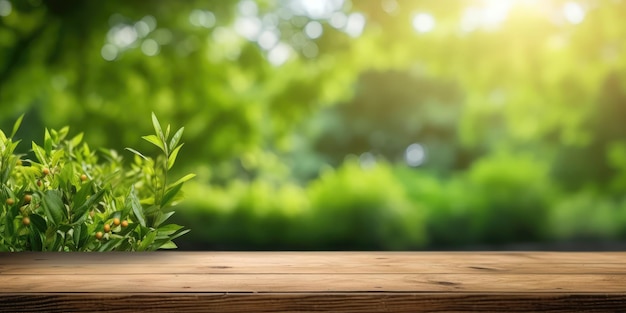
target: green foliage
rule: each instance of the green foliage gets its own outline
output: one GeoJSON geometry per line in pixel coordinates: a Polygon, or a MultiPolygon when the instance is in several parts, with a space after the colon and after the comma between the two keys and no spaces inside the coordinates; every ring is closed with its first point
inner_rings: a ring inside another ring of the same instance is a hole
{"type": "Polygon", "coordinates": [[[185,239],[189,247],[208,249],[293,249],[298,250],[321,249],[327,250],[350,249],[411,249],[424,247],[427,242],[423,207],[409,202],[401,185],[395,180],[390,166],[382,162],[367,170],[351,160],[336,170],[330,170],[304,188],[292,183],[270,183],[265,180],[255,180],[249,183],[235,181],[224,187],[208,187],[196,183],[188,186],[188,191],[210,196],[189,199],[186,203],[185,214],[178,215],[177,221],[191,226],[195,231],[185,239]]]}
{"type": "MultiPolygon", "coordinates": [[[[0,180],[14,185],[17,178],[26,181],[25,189],[8,188],[20,196],[35,189],[32,201],[41,203],[30,224],[42,229],[61,226],[73,215],[60,209],[76,191],[81,203],[109,186],[123,186],[112,196],[108,190],[96,202],[113,203],[125,213],[142,236],[168,216],[188,175],[177,182],[171,173],[199,172],[187,209],[176,217],[195,228],[188,242],[222,248],[349,248],[378,249],[454,246],[585,237],[622,239],[621,199],[626,183],[626,128],[623,119],[626,99],[624,1],[568,0],[544,1],[404,1],[382,0],[336,1],[213,1],[31,1],[5,0],[0,13],[0,128],[9,129],[15,118],[26,112],[23,128],[16,134],[27,143],[45,132],[50,140],[17,146],[8,135],[0,180]],[[108,151],[82,152],[82,141],[119,150],[130,145],[138,149],[123,175],[116,172],[119,155],[108,151]],[[58,151],[54,138],[64,134],[62,125],[72,125],[86,133],[71,150],[77,157],[58,151]],[[184,121],[187,153],[179,155],[178,134],[141,117],[153,111],[175,125],[184,121]],[[426,161],[413,169],[403,165],[407,146],[416,143],[424,147],[426,161]],[[379,164],[374,170],[361,168],[349,155],[373,156],[379,164]],[[421,32],[413,24],[418,13],[433,19],[433,28],[421,32]],[[78,156],[84,161],[73,169],[60,169],[52,164],[77,162],[78,156]],[[154,135],[144,136],[146,147],[136,146],[136,139],[153,127],[154,135]],[[72,174],[86,172],[90,179],[80,184],[72,174]],[[289,55],[279,63],[275,61],[276,51],[289,55]],[[47,165],[53,173],[44,177],[40,171],[47,165]],[[252,25],[259,26],[255,34],[247,33],[252,25]],[[572,21],[571,10],[582,20],[572,21]],[[133,179],[136,198],[130,197],[133,179]],[[310,33],[320,27],[319,37],[310,33]],[[18,155],[26,166],[16,164],[18,155]],[[77,189],[67,192],[68,183],[77,189]]],[[[23,229],[15,203],[7,228],[23,229]]]]}
{"type": "Polygon", "coordinates": [[[201,194],[203,197],[191,197],[185,203],[185,214],[181,214],[175,217],[176,221],[188,225],[195,230],[190,235],[186,236],[183,248],[188,247],[201,247],[212,250],[233,249],[249,250],[254,249],[304,249],[306,244],[312,241],[304,239],[311,237],[311,233],[302,228],[304,224],[312,227],[310,219],[305,219],[305,214],[309,212],[310,206],[304,189],[294,184],[286,183],[277,184],[271,183],[266,180],[259,179],[250,182],[234,181],[223,187],[202,185],[196,182],[189,185],[186,189],[189,193],[201,194]]]}
{"type": "Polygon", "coordinates": [[[549,225],[550,237],[560,241],[591,240],[614,240],[624,235],[626,219],[626,201],[600,197],[589,190],[575,195],[561,199],[555,206],[548,219],[549,225]]]}
{"type": "Polygon", "coordinates": [[[310,185],[309,192],[312,207],[315,214],[315,225],[325,225],[311,232],[316,236],[320,236],[323,243],[337,248],[376,249],[413,248],[421,246],[425,243],[424,223],[420,207],[414,207],[407,201],[402,188],[394,178],[388,165],[381,163],[369,168],[362,168],[357,162],[348,161],[340,169],[323,173],[319,179],[310,185]]]}
{"type": "Polygon", "coordinates": [[[46,129],[43,144],[32,143],[33,160],[15,153],[18,142],[13,139],[22,120],[21,116],[17,121],[10,136],[0,130],[0,209],[0,251],[139,251],[176,248],[173,240],[190,231],[177,224],[164,224],[173,213],[169,208],[179,199],[182,184],[194,176],[188,175],[173,183],[168,182],[168,172],[173,165],[181,144],[182,128],[169,140],[170,126],[164,133],[155,115],[152,115],[157,142],[149,136],[143,138],[163,148],[156,160],[131,149],[137,156],[131,170],[125,167],[120,156],[113,150],[92,151],[88,144],[83,142],[83,133],[70,138],[68,126],[58,130],[46,129]]]}
{"type": "Polygon", "coordinates": [[[532,157],[507,153],[499,153],[482,159],[461,175],[445,180],[422,170],[414,170],[404,167],[397,168],[395,172],[408,194],[411,202],[424,207],[428,238],[440,247],[459,247],[475,244],[504,244],[523,240],[531,242],[546,240],[550,234],[548,218],[552,213],[552,205],[556,193],[549,179],[547,165],[532,157]]]}
{"type": "Polygon", "coordinates": [[[477,242],[496,243],[510,242],[520,238],[530,241],[537,241],[545,238],[546,222],[553,196],[552,185],[549,179],[547,165],[534,157],[523,155],[512,155],[508,153],[500,153],[477,161],[468,172],[468,190],[474,197],[472,212],[475,216],[473,220],[475,230],[481,234],[477,242]]]}

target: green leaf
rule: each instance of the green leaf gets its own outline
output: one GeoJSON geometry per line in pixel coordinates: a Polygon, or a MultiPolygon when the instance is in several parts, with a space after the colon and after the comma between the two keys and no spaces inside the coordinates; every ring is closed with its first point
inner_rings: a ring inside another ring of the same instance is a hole
{"type": "Polygon", "coordinates": [[[72,147],[77,147],[81,142],[83,138],[84,134],[84,133],[81,132],[70,140],[70,143],[72,147]]]}
{"type": "Polygon", "coordinates": [[[121,244],[124,239],[116,238],[112,238],[107,241],[98,248],[98,251],[102,252],[105,251],[109,251],[114,250],[117,246],[121,244]]]}
{"type": "Polygon", "coordinates": [[[87,234],[87,227],[83,227],[82,225],[77,225],[73,228],[73,232],[72,235],[75,249],[78,250],[82,247],[81,242],[81,237],[83,233],[87,234]]]}
{"type": "Polygon", "coordinates": [[[155,247],[156,245],[157,249],[174,249],[178,248],[176,244],[172,241],[167,241],[163,244],[159,244],[155,242],[155,247]]]}
{"type": "Polygon", "coordinates": [[[13,129],[10,138],[13,138],[17,132],[22,122],[24,115],[23,113],[16,121],[13,126],[13,129]]]}
{"type": "Polygon", "coordinates": [[[35,142],[32,142],[32,149],[37,159],[38,159],[40,163],[45,164],[46,162],[46,157],[45,151],[42,147],[38,146],[35,142]]]}
{"type": "Polygon", "coordinates": [[[72,212],[73,216],[72,221],[74,224],[78,223],[82,223],[86,218],[89,212],[89,209],[93,207],[96,203],[100,201],[104,195],[106,190],[104,189],[99,189],[96,193],[92,195],[81,205],[72,212]]]}
{"type": "Polygon", "coordinates": [[[174,234],[170,235],[170,240],[173,240],[186,234],[190,232],[190,229],[184,229],[186,230],[181,230],[174,234]]]}
{"type": "Polygon", "coordinates": [[[4,224],[5,226],[4,230],[5,234],[5,238],[11,238],[11,239],[15,238],[15,232],[14,215],[9,213],[12,211],[10,209],[5,216],[5,219],[4,224]]]}
{"type": "Polygon", "coordinates": [[[65,209],[63,204],[61,191],[57,190],[49,190],[44,193],[43,197],[42,202],[48,221],[52,222],[53,225],[58,225],[63,221],[66,214],[67,213],[65,209]]]}
{"type": "Polygon", "coordinates": [[[139,224],[135,223],[131,223],[126,227],[121,229],[117,234],[118,235],[126,237],[128,237],[128,235],[132,233],[139,224]]]}
{"type": "Polygon", "coordinates": [[[155,223],[155,227],[157,227],[163,223],[173,215],[176,212],[172,211],[170,212],[169,212],[162,214],[159,218],[155,223]]]}
{"type": "Polygon", "coordinates": [[[14,165],[12,164],[10,164],[4,168],[0,174],[0,183],[5,184],[7,183],[11,175],[12,169],[13,171],[14,165]]]}
{"type": "Polygon", "coordinates": [[[164,195],[161,201],[161,206],[164,207],[170,203],[175,197],[181,189],[183,185],[182,183],[175,185],[167,190],[167,191],[164,195]]]}
{"type": "Polygon", "coordinates": [[[140,157],[145,160],[148,160],[148,158],[138,151],[134,149],[130,148],[126,147],[128,148],[124,148],[127,150],[139,156],[140,157]]]}
{"type": "MultiPolygon", "coordinates": [[[[43,251],[43,243],[42,236],[39,232],[35,230],[29,237],[30,245],[30,250],[33,251],[43,251]]],[[[31,229],[34,230],[34,229],[35,228],[31,229]]]]}
{"type": "Polygon", "coordinates": [[[174,149],[178,144],[182,136],[184,129],[184,127],[181,127],[173,136],[169,144],[169,146],[170,150],[174,149]]]}
{"type": "Polygon", "coordinates": [[[146,251],[151,244],[153,243],[156,238],[157,233],[154,230],[149,232],[148,233],[143,239],[140,244],[137,248],[137,251],[146,251]]]}
{"type": "Polygon", "coordinates": [[[188,181],[196,176],[195,174],[188,174],[186,175],[175,182],[171,184],[170,184],[168,188],[171,188],[179,184],[181,184],[187,181],[188,181]]]}
{"type": "Polygon", "coordinates": [[[40,233],[45,233],[47,229],[47,223],[44,218],[40,216],[37,214],[32,214],[28,216],[32,224],[30,226],[37,229],[40,233]]]}
{"type": "Polygon", "coordinates": [[[64,150],[57,150],[52,154],[51,161],[51,165],[56,165],[61,159],[64,156],[65,152],[64,150]]]}
{"type": "Polygon", "coordinates": [[[69,126],[63,126],[58,132],[58,134],[55,139],[55,142],[59,142],[65,138],[69,132],[69,126]]]}
{"type": "Polygon", "coordinates": [[[152,112],[152,121],[155,132],[161,140],[165,149],[164,151],[167,153],[166,140],[162,129],[160,123],[157,118],[154,112],[152,112]]]}
{"type": "Polygon", "coordinates": [[[184,228],[183,226],[175,224],[169,224],[158,228],[157,230],[160,237],[162,235],[168,236],[175,233],[181,229],[184,228]]]}
{"type": "Polygon", "coordinates": [[[150,135],[146,136],[142,136],[142,140],[143,139],[147,141],[158,147],[163,151],[166,152],[166,148],[165,148],[161,139],[155,135],[150,135]]]}
{"type": "Polygon", "coordinates": [[[132,209],[133,215],[137,222],[142,226],[147,227],[146,222],[144,214],[143,209],[137,196],[135,192],[134,186],[132,186],[128,198],[127,196],[126,205],[130,205],[132,209]]]}
{"type": "Polygon", "coordinates": [[[94,184],[93,180],[89,180],[80,186],[80,188],[76,193],[73,198],[73,204],[74,208],[80,207],[81,206],[86,202],[89,195],[89,194],[93,192],[93,184],[94,184]]]}
{"type": "Polygon", "coordinates": [[[48,155],[51,153],[52,149],[52,145],[53,141],[49,132],[47,128],[45,129],[44,144],[44,149],[47,155],[48,155]]]}
{"type": "Polygon", "coordinates": [[[64,239],[64,235],[58,232],[56,232],[54,236],[54,240],[48,251],[53,251],[55,252],[62,251],[62,247],[64,239]]]}
{"type": "Polygon", "coordinates": [[[173,150],[168,158],[168,162],[167,167],[168,170],[172,168],[175,162],[177,155],[181,148],[182,148],[183,144],[181,144],[173,150]]]}

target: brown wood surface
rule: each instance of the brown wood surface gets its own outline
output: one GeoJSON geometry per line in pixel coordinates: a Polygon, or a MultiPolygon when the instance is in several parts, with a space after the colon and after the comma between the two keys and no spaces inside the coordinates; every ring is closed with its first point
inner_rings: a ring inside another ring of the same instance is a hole
{"type": "Polygon", "coordinates": [[[0,253],[0,312],[66,312],[70,311],[163,312],[276,312],[408,312],[463,311],[569,312],[577,310],[626,312],[626,253],[550,252],[150,252],[142,253],[0,253]]]}

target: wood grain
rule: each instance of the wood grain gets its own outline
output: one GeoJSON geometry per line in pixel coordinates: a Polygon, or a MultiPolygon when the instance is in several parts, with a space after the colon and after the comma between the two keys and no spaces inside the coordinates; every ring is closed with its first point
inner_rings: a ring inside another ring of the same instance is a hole
{"type": "Polygon", "coordinates": [[[65,312],[69,311],[162,312],[180,311],[199,312],[278,312],[395,312],[464,311],[568,312],[573,310],[626,311],[626,253],[618,252],[598,253],[530,252],[481,253],[455,252],[151,252],[141,253],[0,253],[0,312],[65,312]]]}
{"type": "Polygon", "coordinates": [[[123,313],[146,312],[220,312],[228,313],[251,312],[348,312],[354,313],[373,312],[546,312],[623,312],[626,305],[626,295],[570,295],[545,293],[535,294],[423,294],[391,293],[387,294],[353,293],[331,294],[322,293],[302,294],[235,294],[217,293],[210,294],[87,294],[78,296],[73,294],[53,294],[7,295],[0,297],[0,307],[5,312],[104,312],[102,311],[123,313]]]}

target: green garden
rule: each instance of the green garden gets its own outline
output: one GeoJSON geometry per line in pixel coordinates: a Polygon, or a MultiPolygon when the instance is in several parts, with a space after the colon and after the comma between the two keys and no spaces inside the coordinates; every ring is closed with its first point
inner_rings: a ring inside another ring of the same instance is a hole
{"type": "MultiPolygon", "coordinates": [[[[7,147],[34,163],[19,167],[32,185],[53,160],[53,151],[64,150],[69,170],[54,167],[48,183],[81,186],[80,175],[91,161],[74,157],[64,139],[87,143],[91,150],[74,153],[107,161],[98,173],[126,173],[125,178],[173,191],[170,199],[148,194],[128,179],[111,191],[101,192],[95,180],[84,195],[78,190],[77,205],[102,203],[127,208],[124,216],[112,215],[103,209],[77,232],[75,247],[144,249],[173,248],[196,250],[371,250],[506,249],[529,243],[538,247],[569,247],[619,245],[626,237],[626,1],[614,0],[470,0],[448,1],[389,0],[93,1],[70,0],[0,0],[0,124],[5,142],[21,140],[19,145],[7,147]],[[170,147],[151,119],[152,111],[162,127],[185,128],[170,168],[155,173],[145,169],[170,157],[178,141],[170,147]],[[175,214],[155,213],[150,224],[138,211],[138,203],[175,209],[175,214]],[[118,227],[107,247],[89,237],[105,224],[118,227]],[[133,230],[119,228],[126,217],[131,221],[133,230]],[[153,178],[169,171],[170,181],[153,178]],[[164,214],[173,227],[159,224],[164,214]],[[185,185],[167,185],[182,177],[185,185]],[[19,129],[13,126],[23,116],[19,129]]],[[[44,238],[26,245],[60,250],[67,235],[53,235],[48,241],[44,238]]],[[[35,196],[52,213],[60,196],[42,191],[35,196]]],[[[7,224],[20,228],[21,214],[15,209],[1,233],[7,243],[7,224]]],[[[51,225],[54,213],[44,221],[30,218],[34,228],[51,225]]],[[[89,214],[85,208],[75,222],[89,214]]],[[[5,200],[3,212],[12,212],[5,200]]]]}

